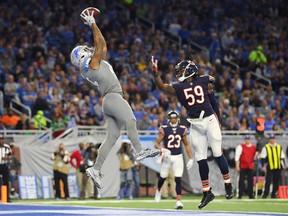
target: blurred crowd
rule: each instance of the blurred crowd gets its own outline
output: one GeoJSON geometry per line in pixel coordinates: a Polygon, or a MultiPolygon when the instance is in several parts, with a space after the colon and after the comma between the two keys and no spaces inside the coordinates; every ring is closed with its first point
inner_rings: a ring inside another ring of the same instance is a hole
{"type": "Polygon", "coordinates": [[[154,130],[164,123],[167,111],[175,110],[180,113],[181,119],[185,119],[186,113],[175,98],[168,97],[156,89],[150,69],[150,58],[153,54],[159,61],[159,69],[164,82],[175,82],[174,65],[183,59],[191,59],[198,65],[201,74],[208,74],[216,77],[215,89],[220,109],[222,130],[255,130],[257,117],[262,116],[266,119],[264,128],[280,132],[287,131],[288,119],[288,102],[283,87],[288,86],[288,63],[287,17],[288,7],[285,0],[269,1],[257,1],[217,0],[212,3],[207,0],[202,1],[168,0],[155,1],[147,0],[123,1],[103,0],[91,1],[60,0],[56,1],[40,0],[20,0],[15,2],[5,1],[0,2],[0,12],[5,15],[0,18],[0,89],[4,94],[4,108],[1,113],[0,129],[36,129],[43,125],[59,132],[77,125],[105,125],[105,120],[101,110],[102,98],[92,86],[82,78],[70,62],[70,53],[74,46],[85,43],[92,45],[92,34],[89,28],[85,26],[79,16],[80,12],[89,5],[100,8],[101,14],[96,21],[107,42],[109,59],[122,85],[125,97],[132,107],[140,130],[154,130]],[[7,107],[13,98],[31,108],[33,118],[29,119],[25,115],[19,116],[7,107]],[[189,48],[189,41],[195,42],[209,50],[209,58],[189,48]],[[180,47],[171,41],[162,33],[164,29],[181,38],[184,44],[180,47]],[[136,16],[141,16],[155,24],[155,31],[134,21],[136,16]],[[272,85],[261,86],[252,73],[268,78],[272,85]],[[240,68],[235,68],[223,63],[229,61],[235,62],[240,68]],[[51,119],[51,123],[41,120],[37,121],[37,115],[51,119]],[[15,127],[22,120],[22,126],[15,127]]]}

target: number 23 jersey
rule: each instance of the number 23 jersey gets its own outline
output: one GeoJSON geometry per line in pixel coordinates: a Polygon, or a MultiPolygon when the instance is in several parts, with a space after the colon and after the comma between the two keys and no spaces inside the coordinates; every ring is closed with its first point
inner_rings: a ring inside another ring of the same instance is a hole
{"type": "Polygon", "coordinates": [[[163,142],[163,146],[171,151],[171,155],[177,155],[182,153],[181,143],[182,139],[183,136],[187,134],[187,130],[186,126],[182,125],[178,125],[177,127],[173,128],[171,126],[167,125],[162,125],[159,130],[159,133],[163,135],[164,137],[163,142]]]}

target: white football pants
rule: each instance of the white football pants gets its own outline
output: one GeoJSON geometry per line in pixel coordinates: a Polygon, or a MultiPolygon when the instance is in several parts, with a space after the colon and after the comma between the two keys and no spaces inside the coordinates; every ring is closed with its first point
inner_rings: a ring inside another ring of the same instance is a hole
{"type": "Polygon", "coordinates": [[[202,119],[186,119],[191,123],[189,139],[192,144],[193,147],[195,152],[195,159],[198,161],[205,159],[207,159],[207,155],[208,145],[211,147],[213,154],[214,157],[218,157],[222,155],[222,136],[220,126],[218,120],[214,114],[209,116],[202,119]]]}

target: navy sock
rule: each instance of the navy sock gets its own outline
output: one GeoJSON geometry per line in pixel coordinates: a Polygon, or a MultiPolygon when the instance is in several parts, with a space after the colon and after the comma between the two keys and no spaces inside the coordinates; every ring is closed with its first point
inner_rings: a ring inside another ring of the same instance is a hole
{"type": "Polygon", "coordinates": [[[158,189],[160,190],[163,185],[165,180],[167,179],[165,178],[159,177],[158,184],[158,189]]]}
{"type": "Polygon", "coordinates": [[[216,163],[217,161],[218,166],[220,169],[222,174],[224,175],[229,173],[228,164],[226,159],[224,155],[223,154],[219,157],[215,157],[216,163]]]}
{"type": "Polygon", "coordinates": [[[200,177],[201,179],[203,191],[207,191],[210,189],[209,178],[208,180],[209,174],[209,168],[208,164],[207,159],[203,159],[203,160],[198,161],[200,177]]]}
{"type": "Polygon", "coordinates": [[[181,181],[181,177],[175,177],[176,189],[176,193],[177,195],[181,195],[182,194],[181,191],[182,193],[181,189],[182,191],[181,181]]]}
{"type": "Polygon", "coordinates": [[[203,160],[198,161],[199,168],[199,172],[200,174],[201,180],[207,180],[208,178],[209,172],[209,168],[208,164],[207,159],[203,159],[203,160]]]}

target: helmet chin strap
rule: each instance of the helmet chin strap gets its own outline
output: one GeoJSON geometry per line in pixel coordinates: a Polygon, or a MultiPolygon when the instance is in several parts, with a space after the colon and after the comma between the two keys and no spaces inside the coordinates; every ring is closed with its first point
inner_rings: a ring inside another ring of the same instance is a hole
{"type": "Polygon", "coordinates": [[[192,74],[187,77],[182,76],[178,79],[180,83],[181,82],[182,82],[191,77],[195,74],[194,73],[192,74]]]}
{"type": "Polygon", "coordinates": [[[185,68],[183,73],[181,77],[178,79],[179,81],[180,82],[186,81],[184,80],[191,77],[195,74],[193,73],[190,75],[186,77],[185,76],[186,69],[189,67],[190,63],[185,67],[185,68]]]}
{"type": "Polygon", "coordinates": [[[181,78],[180,76],[179,80],[178,78],[179,82],[183,82],[186,78],[182,76],[181,78]]]}

